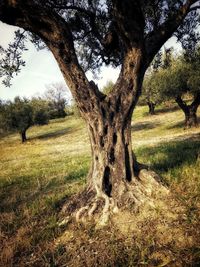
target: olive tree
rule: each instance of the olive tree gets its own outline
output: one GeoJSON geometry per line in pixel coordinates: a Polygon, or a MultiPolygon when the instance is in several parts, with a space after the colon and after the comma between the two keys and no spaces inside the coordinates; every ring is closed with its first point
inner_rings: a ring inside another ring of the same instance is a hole
{"type": "Polygon", "coordinates": [[[47,124],[48,122],[48,117],[47,113],[44,109],[44,107],[40,107],[34,103],[34,105],[29,100],[16,97],[13,102],[9,101],[5,102],[2,106],[0,112],[0,128],[4,130],[5,131],[15,131],[19,133],[20,134],[22,143],[23,143],[27,140],[26,133],[26,132],[31,126],[36,125],[40,125],[47,124]]]}
{"type": "Polygon", "coordinates": [[[174,60],[171,66],[165,69],[160,69],[158,73],[154,76],[154,88],[161,93],[159,94],[165,98],[169,98],[175,100],[178,105],[184,113],[185,117],[185,126],[186,128],[194,126],[197,126],[198,121],[197,120],[197,110],[200,103],[200,86],[199,77],[200,79],[199,62],[197,66],[198,56],[199,54],[195,53],[196,56],[195,61],[190,62],[186,62],[183,57],[178,58],[174,60]],[[192,100],[192,101],[187,102],[185,98],[188,94],[192,100]]]}
{"type": "Polygon", "coordinates": [[[68,103],[67,89],[65,84],[61,83],[52,83],[48,85],[46,85],[46,89],[47,88],[44,94],[44,99],[48,100],[50,118],[52,119],[57,118],[61,118],[66,116],[66,114],[65,109],[68,103]]]}
{"type": "MultiPolygon", "coordinates": [[[[75,213],[77,219],[83,216],[91,217],[95,214],[100,214],[100,222],[105,223],[113,212],[117,212],[120,208],[132,203],[136,205],[148,199],[147,194],[161,187],[152,172],[143,170],[141,166],[137,161],[132,149],[131,136],[131,118],[141,92],[143,78],[146,70],[164,43],[172,36],[174,32],[182,30],[180,34],[184,35],[184,25],[188,25],[185,29],[195,29],[198,23],[196,11],[199,7],[199,0],[193,0],[161,1],[137,0],[93,0],[83,0],[47,1],[29,0],[25,1],[19,0],[1,0],[0,5],[0,21],[17,26],[32,33],[31,37],[37,46],[41,46],[41,39],[54,56],[69,88],[86,123],[90,140],[92,156],[92,164],[88,175],[86,189],[75,201],[69,210],[75,213]],[[93,70],[98,69],[103,64],[109,64],[113,66],[121,66],[120,74],[111,92],[107,95],[101,92],[95,82],[88,80],[85,72],[89,69],[93,70]]],[[[1,73],[11,77],[14,71],[18,71],[18,61],[12,61],[11,66],[1,64],[3,69],[1,73]]]]}
{"type": "Polygon", "coordinates": [[[173,48],[164,48],[164,50],[163,51],[159,51],[152,62],[146,73],[143,84],[142,100],[148,105],[149,109],[149,114],[151,115],[155,115],[155,106],[159,104],[166,100],[166,96],[159,91],[159,86],[156,85],[157,81],[156,76],[157,78],[157,72],[158,72],[160,68],[165,69],[171,66],[173,48]]]}

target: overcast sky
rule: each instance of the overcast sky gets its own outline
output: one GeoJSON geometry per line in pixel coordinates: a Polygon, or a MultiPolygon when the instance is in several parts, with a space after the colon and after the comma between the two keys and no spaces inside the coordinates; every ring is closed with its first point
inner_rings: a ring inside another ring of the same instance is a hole
{"type": "MultiPolygon", "coordinates": [[[[12,86],[9,88],[5,87],[0,80],[0,98],[5,100],[8,99],[12,99],[16,96],[26,97],[30,97],[35,95],[42,94],[45,90],[47,85],[51,83],[58,82],[64,82],[64,79],[52,54],[47,50],[36,51],[36,50],[32,44],[29,44],[29,50],[25,52],[23,58],[26,62],[26,66],[22,69],[21,73],[12,80],[12,86]]],[[[101,89],[105,85],[108,80],[112,80],[114,82],[117,78],[119,71],[120,70],[109,67],[110,68],[103,68],[99,76],[99,79],[95,81],[101,89]]],[[[12,41],[16,27],[10,26],[0,22],[0,34],[1,38],[0,41],[0,45],[6,48],[9,42],[12,41]]],[[[168,41],[166,45],[168,47],[173,46],[179,49],[174,38],[168,41]]],[[[89,79],[93,79],[92,75],[88,73],[89,79]]]]}

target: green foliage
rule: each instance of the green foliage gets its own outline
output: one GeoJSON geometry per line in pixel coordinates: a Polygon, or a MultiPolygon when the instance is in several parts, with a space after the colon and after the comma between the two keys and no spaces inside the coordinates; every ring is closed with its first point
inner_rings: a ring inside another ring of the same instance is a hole
{"type": "Polygon", "coordinates": [[[154,85],[163,97],[166,97],[175,99],[179,96],[183,95],[185,93],[189,90],[188,84],[187,83],[189,78],[190,66],[185,62],[184,62],[179,58],[177,58],[168,69],[161,69],[155,76],[154,81],[154,85]]]}
{"type": "Polygon", "coordinates": [[[189,77],[187,83],[188,81],[188,86],[193,93],[195,94],[199,92],[200,92],[200,46],[196,48],[196,50],[191,53],[189,57],[188,54],[185,58],[186,63],[188,60],[189,62],[189,64],[191,67],[189,71],[189,77]]]}
{"type": "Polygon", "coordinates": [[[66,86],[64,84],[60,83],[53,83],[47,86],[47,88],[46,93],[45,91],[44,98],[48,103],[49,111],[49,115],[50,119],[61,118],[65,117],[66,115],[65,109],[68,105],[68,98],[69,98],[68,94],[68,90],[66,86]]]}
{"type": "Polygon", "coordinates": [[[25,31],[21,31],[19,29],[15,31],[15,37],[13,43],[9,44],[7,49],[4,49],[4,48],[0,46],[0,53],[1,57],[0,62],[0,77],[5,77],[5,79],[1,82],[6,86],[11,86],[11,79],[13,78],[13,74],[17,74],[21,71],[21,67],[25,66],[25,62],[22,58],[22,56],[23,52],[27,50],[26,46],[25,45],[27,37],[25,34],[25,31]]]}
{"type": "MultiPolygon", "coordinates": [[[[139,162],[147,162],[149,166],[159,172],[170,187],[172,194],[177,197],[180,209],[184,209],[184,214],[178,214],[178,219],[169,223],[162,216],[166,211],[160,202],[147,211],[146,219],[141,222],[136,221],[138,212],[127,218],[125,213],[123,223],[119,218],[117,230],[112,223],[109,228],[97,229],[92,225],[83,226],[70,223],[66,226],[59,227],[58,222],[60,222],[59,212],[64,200],[75,194],[83,189],[90,164],[90,147],[86,129],[81,119],[68,116],[63,119],[57,119],[42,127],[31,127],[29,133],[31,141],[22,146],[17,141],[18,136],[14,134],[0,140],[0,194],[1,198],[0,207],[1,212],[0,223],[2,235],[0,237],[1,263],[5,266],[11,265],[14,261],[16,266],[26,266],[28,261],[30,266],[143,266],[175,266],[192,266],[199,263],[199,231],[200,171],[200,160],[198,156],[200,151],[199,129],[181,131],[179,125],[182,119],[182,113],[178,110],[169,110],[162,106],[162,110],[153,118],[146,115],[145,107],[137,107],[133,123],[139,129],[133,131],[133,143],[139,162]],[[156,218],[152,219],[153,213],[157,214],[156,218]],[[175,243],[179,239],[185,242],[175,243]]],[[[178,207],[174,205],[173,210],[178,207]]]]}
{"type": "Polygon", "coordinates": [[[165,47],[163,52],[159,51],[157,55],[155,57],[147,72],[147,73],[144,79],[142,96],[140,102],[144,102],[150,106],[151,105],[155,106],[161,103],[165,100],[165,96],[161,93],[159,86],[160,81],[158,78],[158,74],[159,70],[164,69],[166,69],[170,67],[172,59],[172,48],[167,49],[165,47]]]}
{"type": "Polygon", "coordinates": [[[34,124],[39,125],[41,125],[48,124],[49,118],[50,117],[49,114],[48,103],[47,101],[42,99],[43,98],[32,98],[30,102],[30,104],[33,110],[33,118],[34,124]]]}
{"type": "Polygon", "coordinates": [[[27,99],[21,99],[20,97],[16,97],[13,102],[9,101],[4,104],[1,104],[0,117],[0,128],[4,131],[12,131],[17,132],[21,134],[26,133],[26,130],[35,124],[42,125],[47,124],[49,119],[48,116],[47,110],[43,104],[43,101],[39,99],[32,99],[34,100],[30,101],[27,99]]]}
{"type": "Polygon", "coordinates": [[[33,126],[33,110],[27,99],[20,99],[19,97],[15,97],[14,102],[8,102],[4,105],[3,110],[2,119],[1,123],[3,128],[6,130],[12,130],[16,131],[20,133],[27,130],[32,124],[33,126]]]}
{"type": "Polygon", "coordinates": [[[154,103],[155,105],[161,103],[163,99],[157,87],[156,85],[155,87],[156,79],[155,81],[156,74],[155,72],[150,75],[146,75],[143,83],[143,87],[142,100],[140,100],[146,103],[146,104],[150,103],[154,103]]]}
{"type": "Polygon", "coordinates": [[[178,57],[172,56],[170,49],[167,54],[164,55],[163,60],[163,65],[156,70],[158,71],[152,71],[149,75],[145,77],[144,84],[144,96],[148,99],[150,99],[155,102],[159,102],[170,99],[174,99],[174,100],[178,97],[183,97],[187,93],[195,97],[196,94],[200,92],[200,78],[199,80],[200,74],[199,68],[200,56],[200,50],[197,49],[194,56],[194,54],[190,56],[190,61],[186,60],[183,54],[178,57]]]}
{"type": "Polygon", "coordinates": [[[114,84],[111,80],[108,80],[106,84],[102,89],[102,92],[107,95],[112,91],[114,84]]]}

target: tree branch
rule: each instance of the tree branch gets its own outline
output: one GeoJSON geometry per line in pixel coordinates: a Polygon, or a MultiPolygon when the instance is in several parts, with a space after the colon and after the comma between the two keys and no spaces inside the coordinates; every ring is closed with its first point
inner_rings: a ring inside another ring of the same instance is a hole
{"type": "Polygon", "coordinates": [[[164,22],[155,30],[154,30],[147,34],[145,38],[145,43],[147,59],[148,63],[152,61],[153,58],[162,46],[172,35],[178,28],[183,21],[187,15],[191,10],[191,6],[200,1],[198,0],[187,0],[185,3],[164,22]]]}
{"type": "Polygon", "coordinates": [[[177,96],[177,98],[175,100],[180,108],[185,112],[188,112],[189,109],[186,103],[182,100],[181,96],[177,96]]]}
{"type": "MultiPolygon", "coordinates": [[[[0,2],[0,20],[5,23],[17,26],[34,33],[42,39],[54,55],[73,96],[77,101],[78,103],[82,103],[84,99],[92,98],[94,103],[98,101],[99,94],[97,93],[98,89],[97,87],[91,86],[84,72],[80,66],[77,57],[74,46],[73,37],[70,29],[66,21],[57,13],[53,10],[29,0],[25,1],[21,0],[9,1],[11,0],[4,0],[0,2]]],[[[87,106],[90,106],[92,101],[84,101],[85,108],[87,109],[87,106]]]]}

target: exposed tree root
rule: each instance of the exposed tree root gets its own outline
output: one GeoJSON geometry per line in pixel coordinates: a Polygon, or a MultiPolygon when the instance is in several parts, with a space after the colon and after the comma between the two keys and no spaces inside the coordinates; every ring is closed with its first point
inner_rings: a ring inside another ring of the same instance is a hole
{"type": "MultiPolygon", "coordinates": [[[[155,172],[145,169],[139,171],[137,179],[134,179],[134,181],[128,182],[124,182],[121,191],[117,194],[113,196],[108,196],[103,192],[98,192],[94,189],[89,187],[79,194],[74,196],[69,200],[65,204],[62,209],[62,213],[64,217],[68,216],[74,219],[78,222],[84,222],[94,220],[98,226],[102,226],[106,225],[109,221],[111,217],[120,212],[120,210],[131,209],[132,212],[137,212],[142,205],[147,204],[151,208],[153,208],[157,197],[159,194],[159,198],[163,196],[164,197],[169,193],[168,189],[163,185],[159,176],[155,172]]],[[[68,222],[68,221],[65,217],[65,221],[68,222]]]]}

